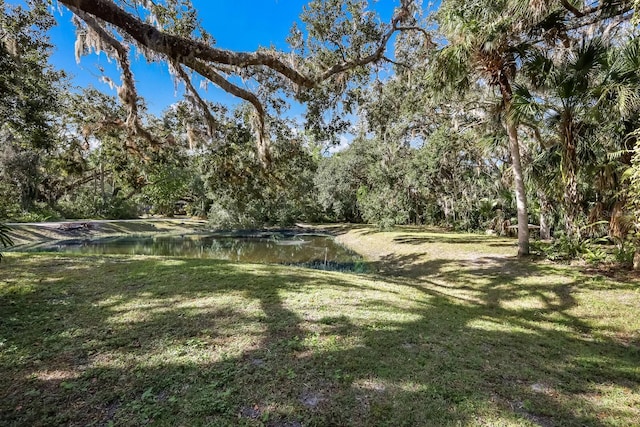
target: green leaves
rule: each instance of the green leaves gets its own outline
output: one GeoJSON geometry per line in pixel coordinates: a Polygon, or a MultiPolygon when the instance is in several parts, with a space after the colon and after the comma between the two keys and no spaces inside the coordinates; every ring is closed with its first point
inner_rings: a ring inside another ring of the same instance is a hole
{"type": "Polygon", "coordinates": [[[519,84],[514,85],[514,89],[511,107],[508,113],[510,117],[515,123],[519,123],[528,121],[534,123],[541,121],[544,115],[547,110],[541,99],[535,97],[526,86],[519,84]]]}
{"type": "Polygon", "coordinates": [[[53,23],[43,4],[30,9],[0,4],[1,11],[0,18],[0,129],[6,139],[9,134],[11,139],[19,142],[21,146],[48,149],[53,148],[52,115],[59,106],[59,91],[64,73],[53,69],[47,62],[52,48],[45,33],[53,23]]]}

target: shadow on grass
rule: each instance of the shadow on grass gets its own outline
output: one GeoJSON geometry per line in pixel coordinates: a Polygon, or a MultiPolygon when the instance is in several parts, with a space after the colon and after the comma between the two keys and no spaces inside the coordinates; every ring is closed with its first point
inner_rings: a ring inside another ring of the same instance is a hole
{"type": "Polygon", "coordinates": [[[76,238],[95,238],[96,236],[115,235],[148,234],[153,234],[161,232],[196,233],[205,230],[205,224],[201,221],[187,219],[183,220],[179,219],[155,220],[143,220],[136,219],[132,220],[108,221],[94,220],[62,221],[57,223],[39,224],[11,224],[10,234],[15,241],[24,243],[35,242],[43,242],[55,240],[64,240],[76,238]]]}
{"type": "Polygon", "coordinates": [[[478,235],[470,234],[448,234],[441,231],[437,235],[429,236],[422,236],[418,237],[409,235],[401,235],[393,239],[394,243],[414,245],[433,244],[441,245],[444,244],[480,244],[495,247],[513,247],[515,242],[493,236],[478,235]]]}
{"type": "Polygon", "coordinates": [[[19,239],[23,239],[27,241],[42,240],[46,240],[50,238],[47,234],[39,231],[35,227],[13,226],[9,230],[10,237],[15,241],[19,241],[19,239]]]}
{"type": "Polygon", "coordinates": [[[8,386],[0,392],[1,425],[108,425],[138,425],[149,423],[164,425],[431,425],[577,425],[601,426],[637,420],[640,352],[638,342],[626,343],[593,333],[597,327],[571,314],[580,305],[574,294],[578,289],[601,288],[582,276],[543,280],[559,273],[551,267],[499,258],[478,259],[471,262],[434,260],[418,264],[411,257],[385,261],[399,268],[373,276],[354,276],[292,268],[182,259],[146,258],[36,256],[9,259],[13,265],[0,271],[0,375],[8,386]],[[621,399],[603,409],[600,397],[621,399]]]}

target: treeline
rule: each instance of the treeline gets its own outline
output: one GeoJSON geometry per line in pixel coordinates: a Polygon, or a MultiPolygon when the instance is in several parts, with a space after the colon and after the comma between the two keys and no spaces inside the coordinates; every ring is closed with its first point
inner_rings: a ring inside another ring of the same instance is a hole
{"type": "Polygon", "coordinates": [[[94,89],[71,89],[62,74],[48,66],[50,47],[42,33],[52,24],[46,9],[17,10],[3,15],[4,43],[0,43],[0,73],[1,85],[0,218],[15,220],[36,220],[78,217],[124,218],[147,213],[166,215],[184,213],[208,218],[214,225],[225,228],[291,224],[296,221],[364,222],[386,227],[402,224],[438,225],[463,230],[490,230],[498,234],[519,233],[519,254],[528,254],[528,228],[535,229],[543,239],[552,239],[569,253],[593,251],[588,242],[609,242],[627,262],[638,245],[640,170],[637,133],[640,128],[640,49],[633,2],[607,2],[591,7],[566,7],[565,2],[472,1],[448,0],[432,15],[414,20],[424,30],[398,33],[394,58],[365,84],[345,83],[351,111],[356,111],[349,147],[330,156],[326,137],[344,131],[346,115],[323,124],[321,111],[312,110],[314,120],[303,129],[270,110],[265,116],[264,137],[256,138],[252,109],[244,105],[234,110],[209,103],[209,114],[202,114],[201,101],[189,96],[157,116],[147,113],[141,101],[132,127],[131,108],[94,89]]]}
{"type": "MultiPolygon", "coordinates": [[[[292,224],[296,221],[334,221],[367,222],[386,227],[398,224],[443,224],[469,230],[486,227],[497,218],[509,220],[515,210],[509,198],[496,201],[496,193],[509,194],[509,181],[501,177],[508,162],[506,156],[489,156],[467,135],[440,128],[418,146],[372,133],[365,121],[349,148],[330,157],[326,144],[316,142],[311,132],[300,131],[294,123],[272,117],[268,122],[268,162],[260,153],[251,124],[252,116],[247,106],[231,111],[220,105],[210,104],[212,115],[208,121],[188,99],[171,106],[159,117],[146,113],[141,104],[145,134],[132,134],[127,126],[128,112],[115,98],[92,88],[71,88],[63,72],[52,69],[47,60],[53,47],[46,43],[45,31],[54,23],[44,9],[27,10],[17,9],[4,16],[3,28],[11,29],[12,44],[1,44],[2,118],[0,163],[0,219],[15,221],[36,221],[69,218],[129,218],[144,214],[172,215],[179,213],[209,218],[213,225],[226,228],[292,224]],[[9,51],[10,46],[20,46],[19,51],[9,51]]],[[[365,97],[375,98],[373,91],[365,97]]]]}
{"type": "Polygon", "coordinates": [[[291,123],[273,120],[269,123],[270,133],[269,162],[265,165],[259,157],[247,112],[242,108],[232,113],[218,105],[214,137],[208,135],[204,123],[187,102],[176,103],[160,117],[146,116],[147,127],[159,144],[154,147],[142,138],[123,143],[127,138],[116,124],[126,121],[126,114],[112,98],[90,88],[76,94],[60,90],[57,114],[46,145],[5,143],[0,159],[3,174],[0,216],[8,220],[31,221],[70,218],[131,218],[145,213],[163,215],[185,214],[209,218],[214,225],[226,228],[289,225],[296,221],[365,222],[387,227],[399,224],[437,224],[468,230],[500,227],[515,215],[515,207],[511,195],[506,152],[488,146],[484,147],[468,135],[458,133],[442,127],[420,146],[382,142],[374,136],[358,135],[344,151],[330,155],[325,147],[294,128],[291,123]]]}

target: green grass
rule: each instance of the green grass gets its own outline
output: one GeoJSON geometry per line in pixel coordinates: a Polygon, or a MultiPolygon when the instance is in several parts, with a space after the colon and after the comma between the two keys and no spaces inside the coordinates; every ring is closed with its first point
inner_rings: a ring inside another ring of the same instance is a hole
{"type": "Polygon", "coordinates": [[[612,279],[570,267],[514,259],[513,240],[405,229],[383,234],[364,228],[341,230],[340,239],[369,256],[376,273],[358,275],[271,265],[236,264],[217,261],[154,257],[35,255],[8,254],[0,267],[0,425],[120,425],[413,426],[481,425],[496,426],[623,426],[640,425],[640,283],[632,277],[612,279]]]}

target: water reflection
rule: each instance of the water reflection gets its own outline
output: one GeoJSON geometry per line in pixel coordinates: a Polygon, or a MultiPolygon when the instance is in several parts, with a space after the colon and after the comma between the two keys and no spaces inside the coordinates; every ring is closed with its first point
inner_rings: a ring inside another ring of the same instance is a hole
{"type": "Polygon", "coordinates": [[[66,252],[92,254],[116,254],[178,256],[194,258],[207,258],[239,262],[279,263],[311,265],[324,265],[357,263],[362,259],[355,253],[339,245],[329,236],[306,234],[289,235],[275,234],[258,234],[260,235],[237,236],[198,235],[139,237],[132,236],[107,238],[92,240],[69,240],[55,243],[16,247],[16,251],[66,252]]]}

